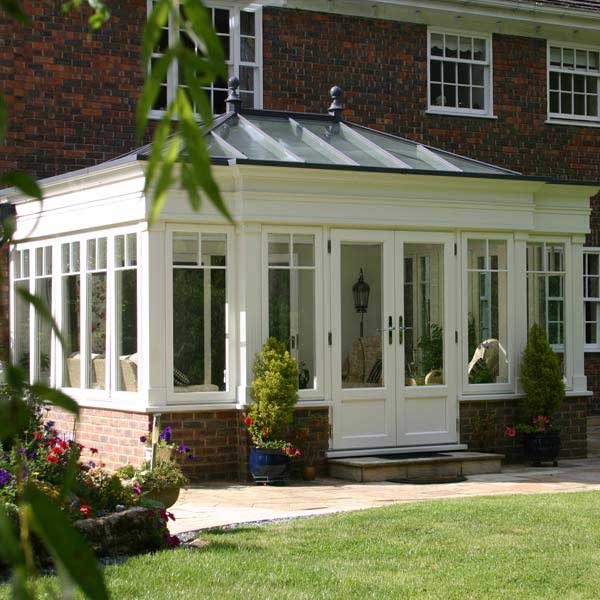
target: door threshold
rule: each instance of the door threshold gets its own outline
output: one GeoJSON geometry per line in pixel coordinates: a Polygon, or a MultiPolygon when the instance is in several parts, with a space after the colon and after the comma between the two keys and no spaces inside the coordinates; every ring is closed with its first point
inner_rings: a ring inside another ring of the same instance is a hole
{"type": "Polygon", "coordinates": [[[367,448],[339,450],[331,450],[326,452],[325,455],[328,458],[338,458],[368,456],[392,454],[408,454],[413,453],[453,451],[467,450],[467,444],[443,444],[419,446],[388,447],[380,448],[367,448]]]}

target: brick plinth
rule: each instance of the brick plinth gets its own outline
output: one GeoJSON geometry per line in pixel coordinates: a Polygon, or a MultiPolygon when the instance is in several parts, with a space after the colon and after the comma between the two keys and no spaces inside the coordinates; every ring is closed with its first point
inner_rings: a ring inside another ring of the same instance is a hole
{"type": "MultiPolygon", "coordinates": [[[[144,448],[138,439],[143,435],[147,436],[151,428],[152,416],[147,414],[94,408],[82,408],[77,426],[77,431],[73,432],[74,418],[72,414],[59,408],[53,408],[48,414],[48,419],[54,421],[56,429],[61,434],[75,434],[76,440],[87,448],[98,448],[98,453],[93,460],[104,462],[107,469],[113,470],[128,463],[139,465],[145,460],[144,448]]],[[[91,454],[87,450],[82,454],[83,459],[91,458],[91,454]]]]}
{"type": "MultiPolygon", "coordinates": [[[[512,463],[523,459],[521,435],[514,438],[507,437],[504,433],[506,427],[514,425],[516,421],[516,402],[512,400],[489,400],[487,401],[464,401],[460,403],[460,442],[468,445],[469,450],[501,453],[506,455],[506,460],[512,463]]],[[[581,458],[587,456],[587,425],[588,397],[568,397],[560,410],[555,417],[555,422],[561,429],[561,458],[581,458]]]]}

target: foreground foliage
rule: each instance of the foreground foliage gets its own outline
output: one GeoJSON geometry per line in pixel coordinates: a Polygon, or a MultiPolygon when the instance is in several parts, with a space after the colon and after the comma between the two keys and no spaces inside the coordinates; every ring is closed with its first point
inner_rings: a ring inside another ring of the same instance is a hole
{"type": "MultiPolygon", "coordinates": [[[[157,600],[199,598],[221,600],[251,598],[278,600],[355,600],[371,599],[468,600],[598,598],[600,586],[600,555],[597,551],[600,532],[599,492],[588,492],[446,500],[398,505],[377,509],[291,522],[270,526],[204,534],[210,545],[202,550],[181,550],[137,557],[105,570],[106,580],[113,597],[157,600]]],[[[38,586],[44,598],[50,598],[50,590],[56,590],[56,579],[46,578],[38,586]]],[[[0,592],[0,599],[8,598],[7,588],[0,592]]]]}

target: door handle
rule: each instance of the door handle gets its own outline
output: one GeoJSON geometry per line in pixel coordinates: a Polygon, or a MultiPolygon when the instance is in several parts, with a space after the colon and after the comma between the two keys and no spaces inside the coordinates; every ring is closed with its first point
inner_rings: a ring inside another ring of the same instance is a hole
{"type": "Polygon", "coordinates": [[[399,344],[403,344],[404,329],[403,320],[403,316],[399,316],[398,323],[398,334],[399,344]]]}
{"type": "Polygon", "coordinates": [[[377,331],[381,333],[384,332],[388,332],[388,343],[392,345],[393,339],[393,331],[395,330],[395,326],[393,324],[393,319],[391,315],[388,318],[388,326],[387,328],[377,329],[377,331]]]}

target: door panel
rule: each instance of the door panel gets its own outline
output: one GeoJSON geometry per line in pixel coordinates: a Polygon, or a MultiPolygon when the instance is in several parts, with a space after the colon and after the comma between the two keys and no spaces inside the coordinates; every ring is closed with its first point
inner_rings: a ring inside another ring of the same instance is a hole
{"type": "Polygon", "coordinates": [[[396,444],[395,383],[395,346],[392,331],[387,331],[389,321],[394,321],[394,238],[392,232],[334,231],[332,235],[332,310],[334,337],[332,380],[335,409],[333,435],[335,448],[361,448],[390,446],[396,444]]]}

